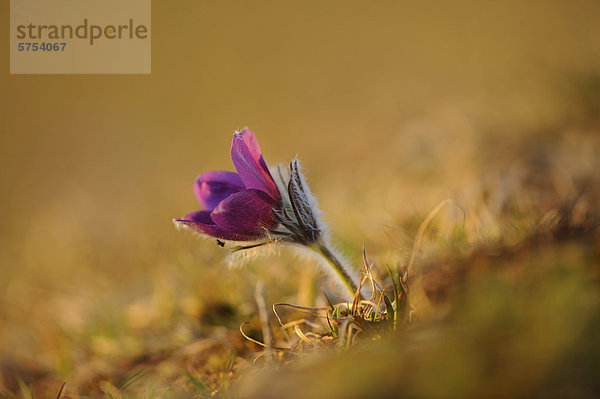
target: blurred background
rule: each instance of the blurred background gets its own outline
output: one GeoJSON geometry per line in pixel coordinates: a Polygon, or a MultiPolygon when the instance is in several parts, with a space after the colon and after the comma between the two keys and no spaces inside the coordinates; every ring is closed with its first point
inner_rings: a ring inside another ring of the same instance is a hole
{"type": "MultiPolygon", "coordinates": [[[[401,265],[410,253],[417,228],[430,211],[445,198],[455,198],[467,212],[462,254],[478,242],[519,241],[531,232],[531,225],[585,182],[598,182],[600,87],[600,2],[590,1],[559,1],[351,2],[200,1],[152,2],[152,75],[9,75],[8,28],[0,34],[3,49],[0,81],[0,386],[7,392],[18,392],[19,384],[57,393],[61,381],[89,393],[111,390],[106,386],[126,377],[140,360],[158,367],[165,388],[182,379],[183,370],[218,370],[232,352],[241,356],[253,346],[239,342],[238,324],[256,316],[254,293],[256,282],[264,279],[267,304],[284,300],[308,306],[318,302],[319,276],[311,263],[287,254],[253,260],[244,269],[227,269],[226,251],[187,232],[176,231],[171,221],[199,208],[191,187],[196,176],[207,170],[234,170],[228,152],[234,129],[248,127],[256,134],[269,165],[299,157],[340,249],[359,267],[362,243],[381,265],[401,265]],[[209,341],[221,345],[214,355],[194,356],[194,343],[209,341]]],[[[462,216],[456,209],[442,212],[441,237],[448,237],[462,216]]],[[[447,248],[439,235],[425,253],[447,248]]],[[[7,2],[0,9],[5,26],[10,22],[7,2]]]]}

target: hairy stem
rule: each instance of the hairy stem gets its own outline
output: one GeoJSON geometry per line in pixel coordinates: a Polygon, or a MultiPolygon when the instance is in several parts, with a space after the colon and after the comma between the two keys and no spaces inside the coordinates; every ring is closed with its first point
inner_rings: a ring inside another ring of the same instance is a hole
{"type": "Polygon", "coordinates": [[[344,266],[331,250],[320,240],[312,245],[313,249],[317,252],[322,255],[325,260],[330,264],[335,273],[343,284],[352,299],[357,291],[357,287],[346,268],[344,266]]]}

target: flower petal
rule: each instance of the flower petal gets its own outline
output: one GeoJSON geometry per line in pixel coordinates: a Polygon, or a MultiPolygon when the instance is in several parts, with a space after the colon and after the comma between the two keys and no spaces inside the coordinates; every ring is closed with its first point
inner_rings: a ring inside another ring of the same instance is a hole
{"type": "Polygon", "coordinates": [[[240,177],[247,189],[255,189],[264,191],[277,201],[281,199],[276,185],[262,156],[258,142],[252,132],[245,128],[243,131],[234,133],[231,149],[231,154],[232,160],[240,177]]]}
{"type": "Polygon", "coordinates": [[[256,239],[258,237],[252,236],[248,236],[229,231],[224,230],[213,222],[210,215],[210,211],[205,210],[201,210],[187,215],[180,219],[176,219],[175,222],[183,225],[199,233],[226,240],[239,241],[251,241],[256,239]]]}
{"type": "Polygon", "coordinates": [[[194,190],[197,198],[200,203],[206,210],[211,211],[223,200],[230,195],[244,189],[244,184],[237,173],[225,171],[213,171],[204,173],[197,178],[194,184],[194,190]]]}
{"type": "Polygon", "coordinates": [[[275,216],[273,210],[276,202],[264,192],[260,190],[252,189],[250,190],[245,190],[232,194],[218,205],[211,214],[211,219],[221,228],[226,231],[234,232],[246,236],[253,236],[257,238],[265,237],[265,228],[271,228],[275,223],[275,216]]]}

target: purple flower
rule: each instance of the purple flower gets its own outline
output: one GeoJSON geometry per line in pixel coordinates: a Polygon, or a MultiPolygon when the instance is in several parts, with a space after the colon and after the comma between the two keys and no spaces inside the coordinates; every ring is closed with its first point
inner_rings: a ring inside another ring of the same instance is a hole
{"type": "Polygon", "coordinates": [[[189,214],[175,222],[186,226],[197,232],[220,239],[236,241],[254,241],[268,237],[269,233],[278,223],[276,213],[281,207],[281,195],[273,178],[262,156],[258,142],[251,130],[245,129],[240,132],[236,131],[234,135],[231,147],[231,157],[237,172],[219,171],[206,172],[199,176],[195,182],[194,189],[197,199],[204,209],[189,214]]]}
{"type": "Polygon", "coordinates": [[[194,189],[197,199],[204,209],[175,220],[175,224],[187,227],[201,234],[216,238],[218,243],[223,246],[219,240],[238,241],[255,241],[244,246],[236,246],[232,248],[233,252],[245,250],[272,243],[285,243],[308,249],[313,253],[319,254],[326,262],[327,270],[332,270],[352,298],[357,288],[356,280],[344,265],[339,255],[332,249],[326,234],[326,227],[321,221],[316,199],[312,195],[306,183],[298,160],[294,158],[287,168],[281,164],[274,170],[275,180],[264,160],[258,142],[250,130],[235,131],[231,148],[231,157],[238,173],[219,171],[205,172],[195,180],[194,189]]]}

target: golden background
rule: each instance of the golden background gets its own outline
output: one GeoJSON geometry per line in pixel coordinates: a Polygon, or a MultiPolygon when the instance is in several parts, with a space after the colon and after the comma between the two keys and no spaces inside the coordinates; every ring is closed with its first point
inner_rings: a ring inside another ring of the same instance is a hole
{"type": "MultiPolygon", "coordinates": [[[[215,333],[205,321],[215,303],[227,302],[234,308],[231,320],[212,323],[235,332],[240,322],[252,316],[255,281],[264,280],[269,301],[297,300],[298,283],[312,266],[291,256],[260,258],[243,269],[229,270],[222,262],[226,252],[213,243],[176,230],[171,221],[199,208],[191,187],[196,175],[209,170],[234,170],[228,152],[234,129],[248,127],[256,134],[268,163],[289,162],[296,154],[302,160],[309,183],[340,246],[358,266],[362,243],[381,264],[394,264],[406,258],[419,223],[441,201],[451,196],[469,208],[471,197],[490,177],[505,174],[522,150],[560,141],[562,168],[593,173],[597,165],[600,64],[600,4],[596,1],[460,1],[456,2],[266,1],[154,1],[152,5],[152,75],[9,75],[9,4],[2,5],[0,104],[0,354],[4,389],[15,389],[15,373],[32,382],[37,372],[95,389],[94,377],[108,371],[111,362],[161,348],[174,348],[215,333]]],[[[495,230],[483,227],[477,236],[495,236],[495,230]]]]}

